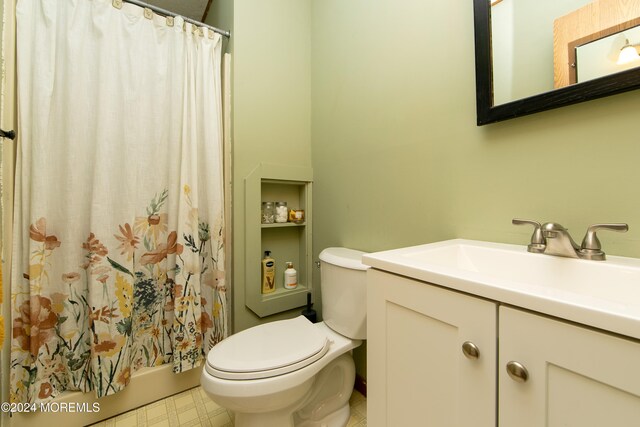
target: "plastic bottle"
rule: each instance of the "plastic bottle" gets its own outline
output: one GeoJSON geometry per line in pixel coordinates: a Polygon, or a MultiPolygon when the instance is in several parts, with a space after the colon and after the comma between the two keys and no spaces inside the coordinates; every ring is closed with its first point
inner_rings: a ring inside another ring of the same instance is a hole
{"type": "Polygon", "coordinates": [[[265,294],[273,292],[276,290],[275,285],[275,260],[270,257],[270,251],[265,251],[265,255],[262,261],[262,293],[265,294]]]}
{"type": "Polygon", "coordinates": [[[284,287],[287,289],[294,289],[298,286],[297,279],[297,271],[293,267],[293,262],[286,262],[287,267],[284,273],[284,287]]]}

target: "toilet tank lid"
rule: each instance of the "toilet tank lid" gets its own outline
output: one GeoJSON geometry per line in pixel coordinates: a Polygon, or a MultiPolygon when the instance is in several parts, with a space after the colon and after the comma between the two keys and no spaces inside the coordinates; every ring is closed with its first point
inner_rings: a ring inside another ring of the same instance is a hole
{"type": "Polygon", "coordinates": [[[362,263],[362,255],[366,254],[366,252],[340,247],[332,247],[324,249],[320,254],[319,257],[322,262],[349,269],[360,270],[368,270],[370,267],[362,263]]]}

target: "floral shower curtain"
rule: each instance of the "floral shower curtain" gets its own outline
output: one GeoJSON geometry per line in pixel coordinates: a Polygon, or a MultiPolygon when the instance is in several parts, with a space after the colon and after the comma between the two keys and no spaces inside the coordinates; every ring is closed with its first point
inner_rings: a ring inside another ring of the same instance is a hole
{"type": "Polygon", "coordinates": [[[11,394],[13,402],[34,402],[52,399],[65,390],[95,391],[98,397],[115,393],[127,385],[136,368],[172,363],[175,373],[199,366],[208,349],[227,335],[227,301],[224,270],[221,87],[221,36],[183,22],[146,13],[139,7],[128,4],[116,9],[110,0],[19,0],[17,8],[18,32],[19,151],[17,160],[14,258],[12,284],[11,394]]]}

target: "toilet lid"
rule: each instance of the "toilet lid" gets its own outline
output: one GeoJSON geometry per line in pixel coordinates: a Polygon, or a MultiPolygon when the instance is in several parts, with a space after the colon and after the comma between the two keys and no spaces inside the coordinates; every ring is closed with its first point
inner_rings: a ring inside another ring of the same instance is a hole
{"type": "Polygon", "coordinates": [[[266,378],[294,371],[310,364],[322,357],[329,349],[329,339],[307,319],[303,315],[293,319],[274,322],[253,327],[231,336],[214,346],[208,353],[206,370],[212,375],[226,379],[251,379],[266,378]]]}

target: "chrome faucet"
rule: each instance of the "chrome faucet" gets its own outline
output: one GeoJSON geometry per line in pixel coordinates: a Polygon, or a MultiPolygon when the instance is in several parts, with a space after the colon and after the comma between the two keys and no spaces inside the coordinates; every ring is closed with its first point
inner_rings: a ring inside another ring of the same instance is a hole
{"type": "Polygon", "coordinates": [[[596,233],[600,229],[624,232],[628,231],[628,225],[623,223],[601,224],[596,224],[589,226],[581,245],[579,245],[574,241],[566,228],[559,224],[551,222],[548,222],[541,225],[539,222],[525,219],[513,219],[512,222],[515,225],[529,224],[534,226],[534,231],[531,238],[531,242],[528,246],[528,251],[534,253],[541,253],[550,255],[591,260],[606,260],[605,254],[602,250],[601,245],[596,233]]]}
{"type": "Polygon", "coordinates": [[[546,240],[545,254],[567,257],[579,258],[580,246],[574,241],[566,228],[559,224],[551,222],[549,222],[542,225],[542,233],[546,240]]]}

